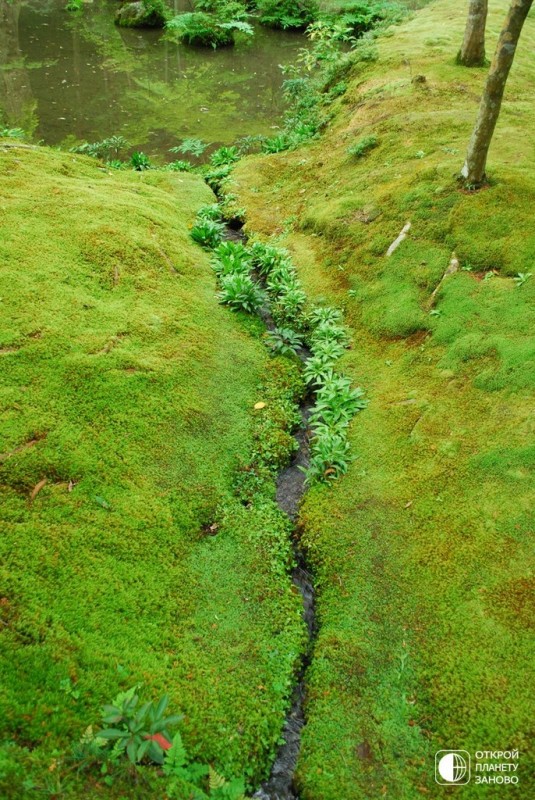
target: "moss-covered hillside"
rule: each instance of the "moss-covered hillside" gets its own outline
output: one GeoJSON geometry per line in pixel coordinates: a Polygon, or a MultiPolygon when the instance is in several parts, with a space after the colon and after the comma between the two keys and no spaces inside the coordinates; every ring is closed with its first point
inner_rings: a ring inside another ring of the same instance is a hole
{"type": "MultiPolygon", "coordinates": [[[[535,134],[533,96],[535,85],[535,18],[532,11],[521,38],[489,160],[490,187],[474,195],[460,190],[457,183],[486,71],[465,69],[454,64],[465,22],[465,0],[437,0],[377,41],[377,59],[353,65],[345,95],[334,103],[334,118],[319,141],[293,152],[244,159],[235,171],[231,190],[246,209],[249,230],[279,238],[292,252],[309,296],[342,306],[353,333],[353,347],[342,363],[347,374],[367,391],[371,404],[352,424],[353,463],[348,474],[331,488],[319,487],[309,492],[302,513],[303,539],[316,574],[320,629],[309,674],[308,717],[297,775],[303,800],[410,799],[451,796],[434,781],[434,752],[440,749],[520,750],[518,796],[529,797],[535,790],[528,746],[533,711],[526,699],[533,656],[533,421],[535,289],[535,134]],[[348,148],[371,135],[378,145],[360,158],[348,154],[348,148]],[[385,252],[409,220],[412,226],[406,239],[389,259],[385,252]],[[442,280],[454,252],[459,262],[458,271],[442,280]]],[[[507,2],[490,3],[487,52],[492,53],[507,2]]],[[[495,797],[507,788],[472,783],[461,790],[464,798],[495,797]]]]}
{"type": "Polygon", "coordinates": [[[285,571],[288,560],[287,532],[273,509],[245,509],[232,495],[231,484],[238,465],[247,461],[251,447],[250,417],[266,365],[263,346],[217,303],[214,278],[205,253],[191,242],[188,230],[199,207],[215,199],[200,177],[167,173],[112,173],[83,157],[10,143],[0,146],[1,417],[0,482],[2,525],[0,540],[0,732],[0,797],[96,796],[163,797],[154,769],[135,781],[100,775],[98,769],[79,774],[71,753],[87,727],[100,725],[99,709],[120,691],[139,684],[145,701],[170,695],[170,712],[185,714],[181,727],[190,753],[212,763],[228,777],[245,773],[257,780],[279,735],[287,691],[301,635],[300,606],[285,571]]]}

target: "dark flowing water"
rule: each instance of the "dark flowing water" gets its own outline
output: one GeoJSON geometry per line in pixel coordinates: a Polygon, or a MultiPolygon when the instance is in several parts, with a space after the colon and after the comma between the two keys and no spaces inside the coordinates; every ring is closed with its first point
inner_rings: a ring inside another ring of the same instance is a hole
{"type": "MultiPolygon", "coordinates": [[[[65,11],[66,0],[0,0],[0,122],[9,127],[20,127],[46,144],[67,146],[84,141],[96,141],[120,133],[134,146],[150,154],[163,153],[189,136],[220,144],[228,144],[240,136],[272,133],[280,123],[284,107],[281,88],[283,77],[279,65],[292,62],[306,41],[302,35],[268,30],[257,25],[254,38],[241,37],[234,48],[193,48],[165,41],[160,31],[120,29],[112,23],[118,0],[97,0],[85,4],[79,14],[65,11]]],[[[180,0],[174,5],[178,11],[190,9],[188,0],[180,0]]]]}

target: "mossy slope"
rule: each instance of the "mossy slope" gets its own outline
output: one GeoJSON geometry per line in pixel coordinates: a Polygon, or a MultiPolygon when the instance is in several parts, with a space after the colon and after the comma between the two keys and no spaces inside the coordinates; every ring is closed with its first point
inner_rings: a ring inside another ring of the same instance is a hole
{"type": "MultiPolygon", "coordinates": [[[[476,195],[462,193],[456,185],[485,73],[455,65],[467,5],[459,0],[438,0],[378,42],[378,60],[352,67],[345,96],[334,105],[334,119],[320,141],[296,152],[244,159],[235,170],[232,190],[247,211],[250,230],[279,237],[291,249],[310,297],[343,306],[355,340],[343,367],[370,396],[370,405],[351,426],[354,461],[347,476],[330,489],[318,488],[309,493],[302,512],[303,538],[316,573],[320,630],[309,675],[308,724],[304,732],[298,775],[303,800],[442,797],[450,794],[434,782],[434,752],[440,749],[521,749],[519,791],[526,797],[534,793],[528,753],[531,707],[525,696],[530,676],[533,620],[530,517],[534,496],[531,410],[534,382],[533,336],[535,277],[517,286],[516,273],[535,272],[535,242],[532,219],[535,202],[535,129],[533,112],[535,17],[530,15],[521,39],[489,161],[492,186],[476,195]],[[373,133],[380,145],[360,160],[347,155],[347,147],[373,133]],[[385,251],[409,219],[413,224],[407,239],[388,260],[385,251]],[[433,296],[455,250],[462,267],[433,296]]],[[[488,49],[491,53],[507,4],[501,1],[490,8],[488,49]]],[[[463,788],[463,797],[496,796],[504,788],[471,784],[463,788]]]]}
{"type": "Polygon", "coordinates": [[[265,363],[264,348],[216,301],[214,280],[205,253],[191,242],[188,229],[198,208],[214,197],[199,177],[161,173],[110,173],[87,158],[11,145],[0,148],[0,239],[2,318],[0,332],[2,438],[0,448],[0,487],[3,523],[0,541],[1,733],[8,745],[0,759],[0,794],[5,797],[35,796],[29,787],[69,796],[163,796],[152,771],[137,785],[107,787],[96,777],[77,775],[67,757],[87,726],[99,722],[99,708],[123,688],[142,683],[146,700],[168,693],[172,710],[186,715],[182,726],[189,749],[227,774],[257,775],[280,730],[283,702],[301,636],[298,604],[285,571],[289,549],[281,522],[244,509],[232,498],[231,481],[238,464],[246,460],[251,447],[250,416],[265,363]]]}

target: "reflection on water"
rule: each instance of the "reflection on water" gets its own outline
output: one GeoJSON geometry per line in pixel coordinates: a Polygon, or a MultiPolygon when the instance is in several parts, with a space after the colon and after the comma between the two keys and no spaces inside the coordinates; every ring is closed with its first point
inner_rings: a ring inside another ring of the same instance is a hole
{"type": "MultiPolygon", "coordinates": [[[[67,145],[83,140],[96,141],[120,133],[133,144],[151,154],[165,151],[185,137],[192,136],[219,143],[229,143],[239,136],[269,133],[280,121],[283,110],[281,64],[292,62],[305,39],[298,34],[275,32],[258,27],[253,40],[240,40],[236,47],[217,50],[191,48],[164,41],[160,31],[119,29],[113,23],[117,0],[98,0],[85,4],[80,15],[64,11],[65,0],[0,0],[0,120],[10,127],[22,127],[46,144],[67,145]]],[[[189,2],[180,0],[174,6],[186,10],[189,2]]]]}

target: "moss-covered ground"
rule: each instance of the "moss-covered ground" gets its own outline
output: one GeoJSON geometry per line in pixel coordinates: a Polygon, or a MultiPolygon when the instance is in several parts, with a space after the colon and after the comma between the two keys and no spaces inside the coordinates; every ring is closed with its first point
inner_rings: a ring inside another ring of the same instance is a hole
{"type": "Polygon", "coordinates": [[[146,701],[169,694],[171,712],[185,714],[181,727],[189,751],[227,775],[259,779],[278,738],[295,660],[301,643],[300,605],[287,574],[289,550],[287,525],[268,501],[245,507],[231,489],[237,469],[251,457],[254,404],[267,398],[258,386],[276,384],[258,336],[217,303],[214,278],[206,254],[192,243],[188,232],[199,207],[215,199],[200,177],[167,173],[111,173],[87,158],[9,143],[0,147],[1,408],[0,483],[2,526],[0,541],[0,732],[0,797],[18,800],[23,797],[163,797],[163,786],[151,769],[134,783],[93,772],[79,774],[69,755],[89,724],[98,727],[100,706],[136,683],[146,701]]]}
{"type": "MultiPolygon", "coordinates": [[[[460,190],[457,182],[486,71],[465,69],[454,64],[465,21],[466,2],[438,0],[377,41],[377,60],[355,65],[346,80],[349,89],[334,105],[334,118],[321,139],[294,152],[244,159],[236,168],[231,190],[246,209],[249,230],[276,238],[290,248],[309,297],[342,306],[353,333],[353,347],[342,363],[348,375],[366,390],[371,404],[352,424],[353,463],[347,475],[333,486],[311,489],[301,513],[302,536],[315,571],[320,629],[308,678],[307,722],[297,774],[302,800],[337,800],[439,798],[461,791],[465,798],[495,797],[507,790],[527,799],[535,790],[528,746],[533,715],[528,693],[533,657],[533,423],[535,283],[535,129],[533,111],[535,16],[527,18],[489,158],[490,187],[474,195],[460,190]],[[440,749],[505,750],[520,749],[519,787],[472,784],[452,790],[434,782],[434,752],[440,749]],[[379,144],[361,159],[347,154],[349,146],[373,134],[379,144]],[[408,220],[413,224],[407,238],[389,259],[384,254],[408,220]],[[441,283],[454,251],[461,267],[441,283]],[[534,276],[523,282],[514,277],[530,271],[534,276]]],[[[488,51],[491,55],[508,2],[489,4],[488,51]]]]}

